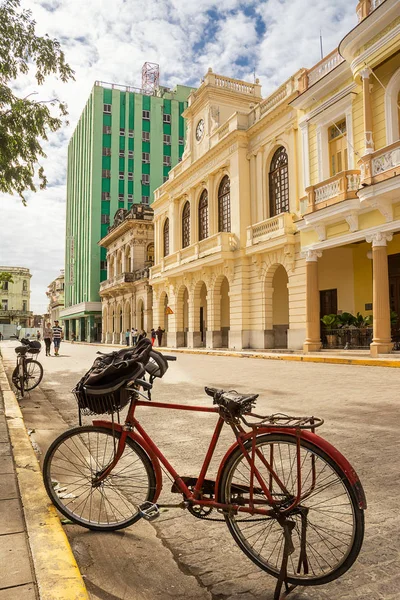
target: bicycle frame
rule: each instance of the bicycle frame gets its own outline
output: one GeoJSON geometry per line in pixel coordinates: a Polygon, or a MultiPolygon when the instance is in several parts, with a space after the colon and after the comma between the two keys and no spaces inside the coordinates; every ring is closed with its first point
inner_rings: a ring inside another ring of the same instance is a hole
{"type": "MultiPolygon", "coordinates": [[[[107,477],[123,454],[127,437],[131,438],[144,448],[150,459],[155,470],[157,483],[155,498],[156,503],[162,488],[162,480],[161,463],[169,473],[186,501],[192,504],[230,511],[247,513],[267,516],[286,513],[296,507],[302,500],[301,492],[300,443],[302,438],[311,441],[335,460],[342,468],[356,491],[360,508],[366,508],[365,495],[356,473],[346,459],[330,444],[315,434],[309,431],[269,427],[255,428],[248,433],[240,426],[231,425],[237,440],[226,453],[220,464],[215,485],[215,499],[219,496],[220,479],[225,465],[232,453],[239,447],[250,466],[250,481],[248,506],[221,503],[216,500],[201,498],[201,491],[225,421],[220,415],[219,417],[195,485],[192,492],[183,479],[172,466],[135,417],[135,408],[140,406],[173,410],[214,413],[219,414],[218,407],[205,407],[144,401],[134,398],[131,402],[124,426],[106,421],[93,421],[93,425],[117,430],[121,433],[114,459],[98,476],[94,483],[99,484],[107,477]],[[256,455],[268,471],[270,481],[274,480],[283,493],[288,493],[284,485],[265,457],[256,447],[256,438],[263,433],[286,433],[296,439],[298,481],[296,497],[292,499],[290,506],[281,507],[282,501],[275,500],[255,464],[256,455]],[[265,495],[266,500],[254,500],[255,482],[265,495]],[[248,439],[252,439],[250,454],[244,444],[248,439]],[[260,504],[270,505],[269,509],[259,508],[260,504]]],[[[309,491],[313,489],[315,479],[314,474],[309,491]]]]}

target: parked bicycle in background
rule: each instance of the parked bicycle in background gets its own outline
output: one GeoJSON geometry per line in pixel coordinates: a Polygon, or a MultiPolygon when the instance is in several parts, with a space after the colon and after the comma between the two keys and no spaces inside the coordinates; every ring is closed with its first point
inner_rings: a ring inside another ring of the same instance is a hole
{"type": "Polygon", "coordinates": [[[30,391],[39,385],[43,377],[43,367],[37,360],[27,357],[27,355],[38,355],[41,350],[41,344],[39,341],[29,340],[26,337],[21,340],[22,345],[15,348],[15,351],[17,355],[17,363],[12,375],[12,382],[19,391],[23,398],[25,391],[30,391]]]}

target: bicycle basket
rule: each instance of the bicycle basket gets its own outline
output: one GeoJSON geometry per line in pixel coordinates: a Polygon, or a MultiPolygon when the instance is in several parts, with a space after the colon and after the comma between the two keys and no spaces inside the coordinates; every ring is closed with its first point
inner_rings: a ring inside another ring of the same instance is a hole
{"type": "Polygon", "coordinates": [[[39,354],[41,350],[41,343],[38,341],[29,341],[28,346],[28,352],[31,354],[39,354]]]}
{"type": "Polygon", "coordinates": [[[126,378],[124,377],[122,381],[118,381],[111,386],[103,387],[91,387],[78,384],[72,391],[77,401],[79,409],[86,415],[109,414],[122,410],[129,402],[130,398],[130,392],[125,388],[126,378]]]}

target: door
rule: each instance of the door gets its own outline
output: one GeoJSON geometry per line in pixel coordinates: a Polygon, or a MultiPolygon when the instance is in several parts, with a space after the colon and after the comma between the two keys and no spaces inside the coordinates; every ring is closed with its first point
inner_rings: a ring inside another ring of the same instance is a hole
{"type": "Polygon", "coordinates": [[[201,338],[201,342],[204,343],[204,307],[201,306],[200,309],[200,328],[201,338]]]}
{"type": "Polygon", "coordinates": [[[329,148],[330,170],[330,176],[332,177],[344,170],[348,170],[347,146],[346,125],[346,121],[342,120],[329,128],[329,148]]]}
{"type": "Polygon", "coordinates": [[[320,319],[325,315],[333,314],[337,314],[337,289],[331,289],[329,290],[324,290],[320,291],[320,319]]]}

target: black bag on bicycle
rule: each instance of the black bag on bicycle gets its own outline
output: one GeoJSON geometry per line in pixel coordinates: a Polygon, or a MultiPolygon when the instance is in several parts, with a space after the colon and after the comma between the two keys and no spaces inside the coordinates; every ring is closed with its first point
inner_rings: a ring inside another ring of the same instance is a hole
{"type": "Polygon", "coordinates": [[[102,355],[95,359],[93,365],[72,390],[77,399],[79,408],[87,414],[101,414],[110,413],[121,410],[129,401],[129,392],[124,388],[127,382],[141,377],[145,373],[144,365],[148,362],[152,346],[150,340],[146,338],[140,341],[135,348],[128,348],[102,355]]]}

